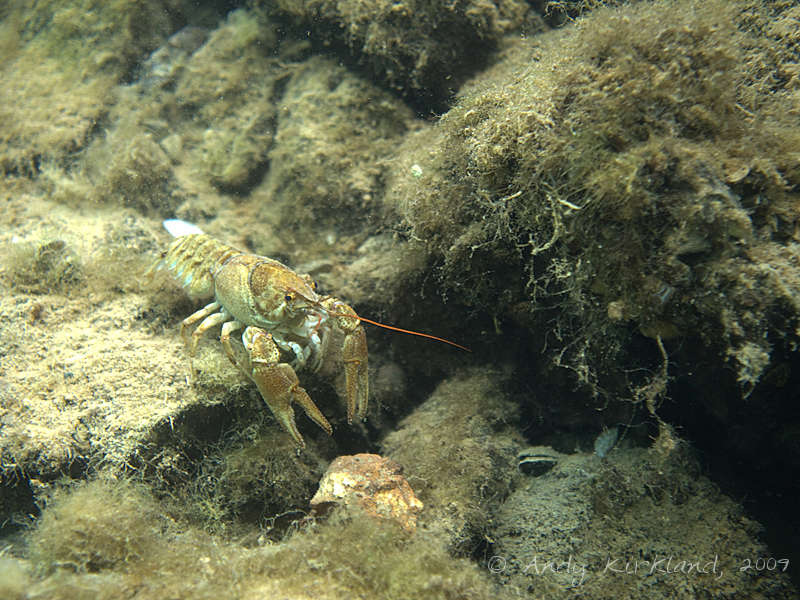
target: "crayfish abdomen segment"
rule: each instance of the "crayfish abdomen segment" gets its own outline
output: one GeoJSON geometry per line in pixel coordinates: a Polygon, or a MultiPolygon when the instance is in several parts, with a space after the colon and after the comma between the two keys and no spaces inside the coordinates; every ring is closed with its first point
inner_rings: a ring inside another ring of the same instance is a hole
{"type": "Polygon", "coordinates": [[[215,239],[205,234],[191,234],[176,238],[161,259],[155,266],[157,269],[167,268],[184,287],[189,296],[195,298],[209,297],[214,295],[215,286],[214,275],[220,266],[235,256],[240,256],[242,252],[215,239]]]}

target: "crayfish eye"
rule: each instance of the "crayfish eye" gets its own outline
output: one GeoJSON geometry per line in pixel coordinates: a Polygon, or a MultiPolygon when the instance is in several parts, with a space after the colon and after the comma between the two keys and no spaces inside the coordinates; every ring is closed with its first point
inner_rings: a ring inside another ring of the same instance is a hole
{"type": "Polygon", "coordinates": [[[287,303],[292,302],[294,298],[292,294],[286,294],[284,297],[284,299],[287,303]]]}

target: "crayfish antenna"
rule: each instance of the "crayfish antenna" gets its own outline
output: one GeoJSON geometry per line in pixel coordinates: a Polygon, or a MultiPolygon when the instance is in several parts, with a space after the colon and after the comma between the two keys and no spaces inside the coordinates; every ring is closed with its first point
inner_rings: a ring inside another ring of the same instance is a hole
{"type": "Polygon", "coordinates": [[[398,332],[426,338],[445,343],[465,351],[472,352],[469,348],[444,338],[433,335],[406,329],[382,323],[357,315],[351,315],[329,312],[329,315],[342,317],[355,318],[359,320],[379,327],[398,332]]]}

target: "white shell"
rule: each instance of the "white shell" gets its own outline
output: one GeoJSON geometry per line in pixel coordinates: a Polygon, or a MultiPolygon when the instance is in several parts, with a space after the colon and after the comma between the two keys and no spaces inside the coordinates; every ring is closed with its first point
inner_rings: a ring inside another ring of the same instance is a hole
{"type": "Polygon", "coordinates": [[[178,237],[193,234],[200,234],[204,233],[199,227],[191,223],[178,219],[168,219],[163,221],[164,228],[174,237],[178,237]]]}

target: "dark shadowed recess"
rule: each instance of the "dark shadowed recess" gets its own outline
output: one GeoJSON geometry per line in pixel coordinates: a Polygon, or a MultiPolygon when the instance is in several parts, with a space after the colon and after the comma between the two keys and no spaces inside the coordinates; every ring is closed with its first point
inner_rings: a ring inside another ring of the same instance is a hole
{"type": "MultiPolygon", "coordinates": [[[[679,435],[690,440],[697,449],[710,477],[725,493],[743,504],[748,513],[764,526],[763,538],[775,558],[788,558],[794,566],[800,561],[800,514],[796,508],[800,499],[800,433],[797,429],[800,418],[800,355],[777,342],[773,345],[772,366],[749,396],[739,400],[741,391],[732,368],[724,380],[703,381],[697,374],[717,372],[706,364],[712,360],[700,345],[684,344],[671,370],[670,395],[675,400],[665,402],[659,412],[666,421],[676,426],[679,435]]],[[[790,575],[796,584],[800,583],[800,571],[790,568],[790,575]]]]}

